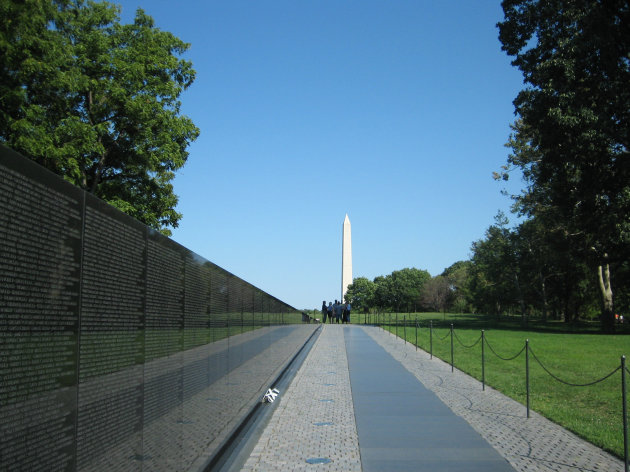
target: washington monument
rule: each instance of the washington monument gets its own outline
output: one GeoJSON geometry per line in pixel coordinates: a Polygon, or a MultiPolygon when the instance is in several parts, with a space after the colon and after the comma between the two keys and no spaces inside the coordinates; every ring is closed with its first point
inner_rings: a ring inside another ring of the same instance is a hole
{"type": "Polygon", "coordinates": [[[352,274],[352,258],[351,235],[351,225],[347,213],[343,222],[342,243],[342,274],[341,301],[343,302],[349,285],[352,284],[353,279],[352,274]]]}

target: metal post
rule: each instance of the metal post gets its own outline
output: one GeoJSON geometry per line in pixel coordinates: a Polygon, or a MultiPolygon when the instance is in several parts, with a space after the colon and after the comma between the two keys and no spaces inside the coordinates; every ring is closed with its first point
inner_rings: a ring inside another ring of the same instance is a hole
{"type": "Polygon", "coordinates": [[[398,336],[398,313],[396,313],[396,320],[395,318],[396,323],[395,332],[397,338],[398,336]]]}
{"type": "Polygon", "coordinates": [[[405,346],[406,344],[406,315],[404,315],[403,320],[404,324],[403,325],[403,334],[405,342],[405,346]]]}
{"type": "Polygon", "coordinates": [[[529,373],[529,346],[528,348],[529,341],[530,340],[526,339],[526,344],[525,348],[526,354],[526,396],[527,414],[527,418],[530,418],[530,396],[529,373]]]}
{"type": "Polygon", "coordinates": [[[432,359],[432,344],[433,346],[432,339],[432,319],[430,322],[430,359],[432,359]]]}
{"type": "Polygon", "coordinates": [[[625,356],[621,356],[622,387],[623,417],[624,448],[624,460],[625,472],[629,472],[628,435],[628,426],[627,403],[627,394],[626,377],[625,356]]]}
{"type": "Polygon", "coordinates": [[[453,334],[453,324],[449,325],[451,326],[450,332],[451,336],[451,371],[454,372],[454,353],[453,334]]]}
{"type": "Polygon", "coordinates": [[[415,342],[416,352],[418,348],[418,322],[416,318],[415,325],[415,342]]]}
{"type": "Polygon", "coordinates": [[[482,370],[482,390],[485,391],[485,345],[484,347],[485,341],[485,334],[484,330],[481,330],[481,348],[482,370]]]}

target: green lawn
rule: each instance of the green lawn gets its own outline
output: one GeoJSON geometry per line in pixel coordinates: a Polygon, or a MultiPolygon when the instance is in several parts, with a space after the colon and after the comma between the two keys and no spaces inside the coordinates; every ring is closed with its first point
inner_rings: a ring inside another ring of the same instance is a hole
{"type": "MultiPolygon", "coordinates": [[[[505,359],[517,355],[529,339],[530,393],[530,408],[617,456],[623,458],[622,388],[620,369],[607,379],[592,386],[568,386],[556,380],[543,369],[534,356],[555,376],[568,383],[587,384],[602,378],[619,367],[621,355],[630,355],[630,336],[623,334],[607,335],[599,334],[597,323],[568,327],[561,323],[532,324],[526,329],[519,329],[517,320],[507,320],[498,323],[485,317],[434,314],[398,315],[398,327],[393,323],[384,327],[413,343],[416,339],[415,319],[420,327],[417,333],[419,347],[429,352],[431,338],[428,320],[433,320],[433,355],[447,362],[451,362],[450,322],[454,325],[454,366],[478,379],[482,378],[480,330],[485,330],[485,383],[526,405],[526,357],[524,351],[512,361],[501,360],[492,350],[505,359]],[[407,319],[407,327],[402,327],[403,319],[407,319]]],[[[381,321],[389,323],[389,316],[381,321]]],[[[630,375],[625,376],[630,384],[630,375]]],[[[630,358],[626,367],[630,369],[630,358]]]]}

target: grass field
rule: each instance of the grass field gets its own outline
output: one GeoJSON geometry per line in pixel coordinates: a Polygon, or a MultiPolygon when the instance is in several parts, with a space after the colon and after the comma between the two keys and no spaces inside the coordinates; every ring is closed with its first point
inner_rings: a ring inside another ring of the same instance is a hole
{"type": "MultiPolygon", "coordinates": [[[[500,321],[477,315],[449,315],[424,313],[398,316],[398,326],[394,316],[381,318],[385,328],[414,345],[417,334],[418,346],[427,352],[431,349],[431,336],[433,355],[451,363],[450,323],[454,325],[453,354],[455,367],[480,380],[482,376],[482,352],[480,339],[483,328],[485,341],[485,383],[526,405],[526,369],[525,342],[529,339],[530,408],[559,424],[592,443],[622,458],[624,453],[623,441],[622,386],[620,369],[607,379],[590,386],[569,386],[553,378],[541,365],[560,380],[573,384],[587,384],[597,381],[619,368],[621,355],[630,356],[630,336],[625,325],[622,334],[609,335],[599,334],[599,324],[588,324],[567,326],[562,323],[545,323],[531,324],[525,329],[519,327],[519,321],[515,319],[500,321]],[[433,323],[432,337],[428,321],[433,323]],[[514,360],[501,360],[516,356],[522,350],[514,360]],[[419,326],[416,334],[416,319],[419,326]]],[[[625,376],[630,384],[630,375],[625,376]]],[[[625,368],[630,367],[629,359],[625,368]]]]}

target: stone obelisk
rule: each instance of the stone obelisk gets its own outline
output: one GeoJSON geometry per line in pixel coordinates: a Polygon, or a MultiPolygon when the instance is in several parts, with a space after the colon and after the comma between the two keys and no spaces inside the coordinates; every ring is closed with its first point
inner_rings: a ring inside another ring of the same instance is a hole
{"type": "Polygon", "coordinates": [[[352,273],[352,258],[351,235],[351,225],[347,213],[343,223],[342,248],[342,276],[341,299],[343,303],[348,286],[353,282],[352,273]]]}

